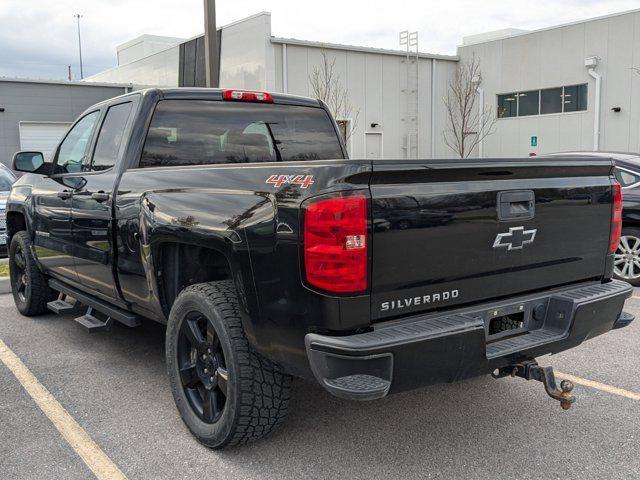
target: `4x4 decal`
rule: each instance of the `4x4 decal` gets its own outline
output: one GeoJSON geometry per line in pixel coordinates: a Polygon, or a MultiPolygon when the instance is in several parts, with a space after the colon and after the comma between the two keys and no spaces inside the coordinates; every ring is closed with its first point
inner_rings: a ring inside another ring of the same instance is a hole
{"type": "Polygon", "coordinates": [[[298,186],[305,189],[310,185],[314,183],[313,175],[271,175],[266,181],[265,183],[270,184],[274,186],[274,188],[278,188],[285,184],[289,184],[298,186]]]}

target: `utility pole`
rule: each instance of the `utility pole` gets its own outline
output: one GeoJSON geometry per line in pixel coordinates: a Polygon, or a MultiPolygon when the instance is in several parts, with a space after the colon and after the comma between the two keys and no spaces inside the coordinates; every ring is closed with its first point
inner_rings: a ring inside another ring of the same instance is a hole
{"type": "Polygon", "coordinates": [[[82,52],[81,43],[80,22],[80,18],[82,18],[82,14],[74,14],[74,18],[78,19],[77,20],[77,24],[78,44],[79,52],[80,74],[80,78],[83,79],[83,71],[82,52]]]}
{"type": "Polygon", "coordinates": [[[209,88],[219,88],[219,53],[220,49],[216,24],[215,4],[215,0],[204,0],[205,45],[205,58],[206,86],[209,88]]]}

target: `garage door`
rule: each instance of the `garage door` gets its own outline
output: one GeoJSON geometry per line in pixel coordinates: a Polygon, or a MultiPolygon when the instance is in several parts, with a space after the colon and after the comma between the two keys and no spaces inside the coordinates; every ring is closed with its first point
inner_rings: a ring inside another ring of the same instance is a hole
{"type": "Polygon", "coordinates": [[[68,129],[71,124],[64,122],[20,122],[19,126],[20,136],[20,142],[21,150],[40,151],[48,159],[57,146],[61,139],[68,129]]]}

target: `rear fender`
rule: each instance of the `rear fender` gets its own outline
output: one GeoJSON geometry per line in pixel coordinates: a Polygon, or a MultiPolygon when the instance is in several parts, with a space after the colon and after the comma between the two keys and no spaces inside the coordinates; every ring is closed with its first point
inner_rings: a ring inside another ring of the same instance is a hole
{"type": "MultiPolygon", "coordinates": [[[[176,243],[211,249],[221,253],[226,259],[238,292],[246,334],[254,342],[252,318],[258,318],[259,313],[249,254],[246,231],[251,228],[275,230],[275,201],[271,195],[234,190],[214,189],[177,189],[158,192],[150,192],[142,195],[140,209],[140,240],[142,257],[149,289],[157,299],[161,299],[158,275],[163,244],[176,243]]],[[[166,319],[167,312],[158,301],[159,314],[166,319]]]]}

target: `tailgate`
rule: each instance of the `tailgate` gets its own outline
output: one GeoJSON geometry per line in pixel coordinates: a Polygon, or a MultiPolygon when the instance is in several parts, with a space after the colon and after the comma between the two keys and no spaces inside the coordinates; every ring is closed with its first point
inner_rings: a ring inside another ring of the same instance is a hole
{"type": "Polygon", "coordinates": [[[611,217],[611,162],[607,160],[524,159],[520,160],[426,160],[374,161],[371,182],[373,236],[372,243],[372,315],[374,320],[507,296],[603,276],[608,252],[611,217]]]}

